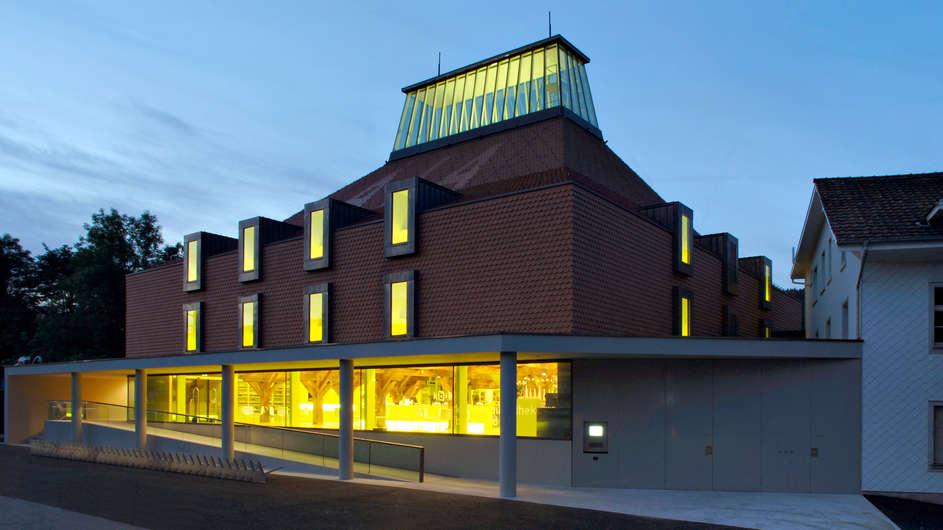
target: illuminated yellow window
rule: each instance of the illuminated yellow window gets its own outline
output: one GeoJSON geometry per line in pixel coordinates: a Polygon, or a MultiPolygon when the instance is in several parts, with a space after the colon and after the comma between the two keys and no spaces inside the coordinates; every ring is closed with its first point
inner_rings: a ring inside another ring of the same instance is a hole
{"type": "Polygon", "coordinates": [[[393,210],[392,214],[391,243],[395,245],[409,242],[409,228],[408,224],[409,214],[409,189],[403,189],[392,193],[392,206],[393,210]]]}
{"type": "Polygon", "coordinates": [[[771,302],[771,267],[767,264],[765,268],[764,302],[771,302]]]}
{"type": "Polygon", "coordinates": [[[771,336],[771,332],[769,327],[765,326],[764,327],[764,337],[766,338],[770,338],[771,336]]]}
{"type": "Polygon", "coordinates": [[[198,310],[194,309],[188,309],[186,312],[186,352],[194,352],[198,350],[198,310]]]}
{"type": "Polygon", "coordinates": [[[242,303],[242,347],[247,348],[255,347],[255,302],[248,301],[242,303]]]}
{"type": "Polygon", "coordinates": [[[680,306],[680,335],[686,337],[691,336],[691,325],[690,304],[690,300],[688,297],[682,296],[680,306]]]}
{"type": "Polygon", "coordinates": [[[390,325],[390,332],[391,336],[403,336],[408,334],[408,281],[397,282],[391,283],[390,288],[391,297],[390,304],[390,316],[391,320],[390,325]]]}
{"type": "Polygon", "coordinates": [[[681,262],[684,264],[691,264],[691,245],[692,241],[691,220],[689,215],[681,215],[681,262]]]}
{"type": "Polygon", "coordinates": [[[250,272],[255,270],[256,228],[255,226],[247,226],[243,228],[243,251],[242,268],[243,272],[250,272]]]}
{"type": "Polygon", "coordinates": [[[312,293],[308,295],[308,305],[309,309],[308,316],[308,342],[321,342],[323,339],[323,293],[312,293]]]}
{"type": "Polygon", "coordinates": [[[187,282],[194,282],[198,280],[199,240],[190,240],[187,244],[187,282]]]}
{"type": "Polygon", "coordinates": [[[322,258],[324,255],[324,210],[315,210],[310,213],[309,240],[309,259],[313,260],[322,258]]]}

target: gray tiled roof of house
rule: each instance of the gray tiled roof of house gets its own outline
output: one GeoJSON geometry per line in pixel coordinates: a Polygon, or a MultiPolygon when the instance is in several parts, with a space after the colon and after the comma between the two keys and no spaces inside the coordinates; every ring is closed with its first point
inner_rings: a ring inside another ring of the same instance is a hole
{"type": "Polygon", "coordinates": [[[943,223],[927,224],[927,215],[943,198],[943,172],[885,176],[814,179],[814,184],[821,198],[825,213],[839,245],[860,243],[934,241],[943,239],[943,223]]]}

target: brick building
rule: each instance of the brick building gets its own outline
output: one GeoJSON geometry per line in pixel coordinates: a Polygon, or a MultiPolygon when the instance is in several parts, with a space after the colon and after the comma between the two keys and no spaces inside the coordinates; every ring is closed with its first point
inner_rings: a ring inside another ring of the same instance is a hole
{"type": "MultiPolygon", "coordinates": [[[[558,35],[404,88],[405,101],[389,160],[379,168],[282,221],[261,218],[233,221],[236,238],[199,231],[185,237],[183,260],[128,276],[126,359],[20,368],[8,377],[10,392],[34,393],[31,403],[45,403],[73,387],[72,408],[102,395],[135,412],[137,444],[154,444],[155,428],[218,436],[223,452],[231,457],[242,429],[259,428],[338,437],[336,457],[342,478],[352,473],[355,441],[423,448],[426,472],[500,480],[502,494],[513,495],[518,481],[572,485],[792,491],[855,491],[859,488],[858,433],[859,343],[791,340],[802,333],[802,302],[772,285],[772,261],[763,256],[739,257],[737,239],[729,233],[699,234],[692,209],[661,197],[607,146],[598,125],[586,70],[589,58],[558,35]],[[28,383],[46,380],[48,390],[29,390],[28,383]]],[[[57,428],[15,410],[11,440],[57,428]]],[[[72,415],[73,436],[81,439],[82,420],[72,415]]]]}

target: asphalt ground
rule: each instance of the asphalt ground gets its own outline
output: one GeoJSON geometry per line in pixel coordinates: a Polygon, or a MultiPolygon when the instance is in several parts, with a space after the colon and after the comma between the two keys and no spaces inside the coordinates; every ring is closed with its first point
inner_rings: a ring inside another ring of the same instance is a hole
{"type": "Polygon", "coordinates": [[[343,482],[270,475],[265,485],[33,456],[23,447],[0,446],[0,496],[17,498],[146,528],[432,528],[566,528],[712,529],[730,527],[643,517],[514,501],[343,482]]]}

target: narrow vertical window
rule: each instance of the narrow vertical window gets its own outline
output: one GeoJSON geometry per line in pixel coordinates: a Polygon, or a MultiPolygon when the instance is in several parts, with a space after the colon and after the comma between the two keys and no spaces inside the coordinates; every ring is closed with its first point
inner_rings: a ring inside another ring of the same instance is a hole
{"type": "Polygon", "coordinates": [[[391,291],[391,336],[403,336],[407,334],[408,328],[408,317],[407,313],[408,303],[408,283],[404,281],[392,283],[390,287],[391,291]]]}
{"type": "Polygon", "coordinates": [[[303,266],[304,270],[316,270],[330,267],[331,234],[332,200],[328,198],[323,200],[306,204],[304,212],[305,219],[304,224],[305,233],[303,266]]]}
{"type": "Polygon", "coordinates": [[[675,314],[673,331],[676,336],[687,337],[692,336],[693,332],[692,313],[692,295],[691,291],[678,287],[674,287],[674,310],[675,314]]]}
{"type": "Polygon", "coordinates": [[[936,402],[932,402],[930,407],[931,421],[931,444],[930,442],[931,453],[930,458],[932,468],[943,468],[943,403],[936,402]]]}
{"type": "Polygon", "coordinates": [[[385,306],[387,337],[394,338],[411,337],[415,335],[414,311],[415,304],[414,300],[415,274],[412,270],[407,272],[390,274],[385,277],[385,306]]]}
{"type": "Polygon", "coordinates": [[[943,285],[935,285],[931,287],[931,306],[932,308],[930,317],[931,327],[931,339],[933,347],[937,349],[943,348],[943,285]]]}
{"type": "Polygon", "coordinates": [[[758,323],[758,336],[762,338],[771,338],[772,333],[769,321],[764,319],[760,319],[758,323]]]}
{"type": "Polygon", "coordinates": [[[329,284],[319,284],[306,287],[304,305],[305,336],[308,343],[325,343],[329,342],[328,308],[329,298],[329,284]]]}
{"type": "Polygon", "coordinates": [[[764,283],[764,301],[768,303],[771,302],[772,289],[771,280],[771,265],[767,264],[765,266],[764,283]]]}
{"type": "Polygon", "coordinates": [[[183,306],[183,352],[190,353],[201,351],[201,302],[190,303],[183,306]]]}
{"type": "Polygon", "coordinates": [[[691,245],[692,241],[691,232],[691,218],[687,215],[681,215],[682,245],[681,263],[688,265],[691,263],[691,245]]]}
{"type": "Polygon", "coordinates": [[[760,260],[760,267],[761,276],[759,286],[759,292],[760,308],[764,310],[769,310],[771,305],[772,297],[772,264],[770,259],[763,256],[760,260]]]}
{"type": "Polygon", "coordinates": [[[314,260],[322,258],[324,254],[324,209],[311,212],[309,228],[309,259],[314,260]]]}
{"type": "Polygon", "coordinates": [[[248,226],[243,229],[243,236],[244,244],[242,264],[242,272],[251,272],[255,270],[255,256],[254,250],[256,242],[256,226],[248,226]]]}
{"type": "Polygon", "coordinates": [[[258,295],[239,298],[239,337],[241,348],[255,348],[259,346],[259,299],[258,295]]]}
{"type": "Polygon", "coordinates": [[[412,178],[390,183],[385,187],[384,220],[385,241],[384,246],[384,256],[391,257],[416,253],[416,210],[419,191],[419,179],[412,178]]]}
{"type": "Polygon", "coordinates": [[[673,225],[674,235],[674,263],[675,271],[690,276],[693,272],[694,243],[693,224],[693,210],[680,203],[674,203],[674,209],[673,220],[669,226],[673,225]]]}
{"type": "Polygon", "coordinates": [[[409,227],[408,223],[409,203],[409,190],[405,189],[399,191],[393,192],[392,196],[393,214],[393,221],[391,229],[391,243],[395,245],[409,242],[409,227]]]}
{"type": "Polygon", "coordinates": [[[198,232],[184,236],[183,277],[183,291],[195,291],[202,289],[202,267],[203,261],[202,250],[202,233],[198,232]]]}
{"type": "Polygon", "coordinates": [[[262,219],[258,217],[245,220],[239,222],[239,239],[238,243],[239,257],[239,281],[244,282],[255,281],[261,279],[261,235],[262,219]]]}
{"type": "Polygon", "coordinates": [[[187,282],[194,282],[198,280],[199,240],[190,240],[187,245],[187,282]]]}

